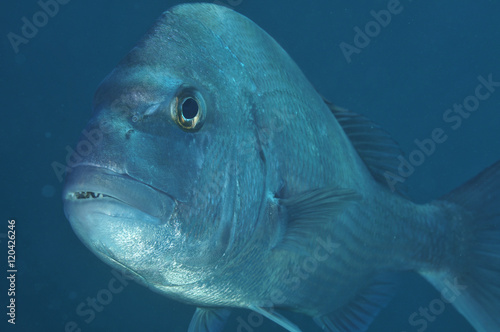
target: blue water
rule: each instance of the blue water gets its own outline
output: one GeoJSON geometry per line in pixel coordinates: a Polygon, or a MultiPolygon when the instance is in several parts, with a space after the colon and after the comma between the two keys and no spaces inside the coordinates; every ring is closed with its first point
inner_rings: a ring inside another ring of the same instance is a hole
{"type": "MultiPolygon", "coordinates": [[[[0,4],[1,49],[0,54],[0,88],[2,99],[1,143],[0,276],[0,323],[3,331],[70,331],[73,325],[84,331],[186,331],[194,308],[167,299],[133,283],[117,284],[110,269],[90,253],[75,236],[64,216],[60,197],[62,185],[52,167],[54,162],[64,164],[68,146],[73,146],[89,117],[93,93],[100,81],[132,47],[158,16],[177,1],[95,1],[69,1],[52,17],[36,15],[42,8],[33,0],[13,3],[5,1],[0,4]],[[7,220],[16,219],[16,325],[7,324],[6,240],[7,220]],[[38,32],[19,46],[16,54],[8,38],[10,32],[20,35],[24,17],[31,21],[34,14],[39,22],[38,32]],[[106,305],[92,311],[86,300],[98,296],[106,305]],[[110,287],[121,289],[108,298],[110,287]]],[[[376,29],[370,11],[386,9],[390,1],[373,1],[367,5],[351,3],[342,5],[332,1],[296,1],[232,0],[225,3],[238,4],[235,9],[251,18],[271,34],[292,56],[321,93],[337,104],[364,114],[380,124],[410,153],[417,148],[413,140],[429,138],[434,128],[442,128],[448,137],[406,180],[410,196],[420,202],[431,200],[447,192],[500,158],[500,89],[478,104],[478,108],[454,130],[442,120],[445,111],[474,93],[480,75],[500,82],[500,41],[499,2],[483,0],[429,3],[424,1],[403,1],[387,26],[371,32],[370,42],[351,56],[349,64],[340,47],[341,42],[354,45],[355,27],[376,29]]],[[[394,301],[377,318],[369,331],[416,331],[424,325],[412,326],[408,321],[411,314],[428,305],[440,295],[416,274],[407,273],[394,301]]],[[[448,304],[442,313],[427,321],[426,331],[473,331],[469,324],[448,304]]],[[[320,331],[308,318],[291,314],[290,318],[306,331],[320,331]]],[[[248,311],[235,311],[225,331],[238,331],[238,316],[247,321],[248,311]]],[[[278,331],[273,323],[265,322],[253,331],[278,331]]]]}

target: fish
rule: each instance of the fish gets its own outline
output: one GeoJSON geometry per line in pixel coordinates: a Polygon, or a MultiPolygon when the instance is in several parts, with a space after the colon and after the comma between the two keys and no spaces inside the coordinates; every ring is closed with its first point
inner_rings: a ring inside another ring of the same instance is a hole
{"type": "Polygon", "coordinates": [[[178,5],[163,13],[150,30],[101,83],[94,96],[92,115],[77,145],[78,156],[67,173],[63,192],[64,212],[78,238],[101,260],[157,293],[197,307],[188,328],[188,332],[223,331],[233,308],[248,309],[292,332],[301,331],[287,316],[292,312],[310,316],[321,330],[332,332],[366,330],[393,296],[398,279],[405,270],[419,273],[440,292],[443,303],[451,303],[477,331],[500,331],[500,162],[496,162],[468,182],[440,198],[424,204],[412,202],[402,188],[397,188],[400,147],[382,128],[364,116],[336,106],[321,96],[282,47],[253,21],[227,7],[206,3],[178,5]]]}

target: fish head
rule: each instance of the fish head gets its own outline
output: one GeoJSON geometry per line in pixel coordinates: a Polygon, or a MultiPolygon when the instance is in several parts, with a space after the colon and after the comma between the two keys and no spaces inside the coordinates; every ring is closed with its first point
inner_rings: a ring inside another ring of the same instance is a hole
{"type": "Polygon", "coordinates": [[[254,232],[264,194],[264,165],[253,119],[255,86],[237,56],[210,26],[217,24],[221,10],[229,16],[230,11],[209,4],[202,6],[183,5],[164,13],[150,31],[101,83],[94,97],[93,114],[76,147],[66,180],[63,195],[65,213],[75,232],[84,244],[105,262],[116,268],[128,271],[144,284],[171,287],[194,283],[208,277],[230,250],[244,244],[254,232]]]}

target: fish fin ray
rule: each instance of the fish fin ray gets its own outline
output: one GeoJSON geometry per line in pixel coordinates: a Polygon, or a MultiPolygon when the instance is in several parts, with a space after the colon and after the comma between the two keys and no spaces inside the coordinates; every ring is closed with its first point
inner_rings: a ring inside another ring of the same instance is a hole
{"type": "Polygon", "coordinates": [[[361,158],[376,181],[386,186],[404,196],[406,196],[406,189],[402,184],[405,179],[400,177],[398,169],[400,162],[397,157],[404,154],[399,145],[382,127],[363,116],[348,110],[343,109],[324,99],[325,102],[332,112],[348,137],[361,158]],[[395,184],[389,184],[386,176],[390,176],[396,180],[395,184]]]}
{"type": "Polygon", "coordinates": [[[198,307],[195,312],[193,316],[189,325],[188,332],[222,332],[227,320],[230,315],[230,310],[223,308],[202,308],[198,307]]]}
{"type": "Polygon", "coordinates": [[[396,287],[396,280],[392,274],[390,275],[384,273],[374,278],[370,284],[361,291],[346,305],[326,315],[319,315],[313,318],[316,324],[321,327],[324,331],[333,332],[349,332],[366,331],[377,315],[390,301],[394,295],[396,287]]]}
{"type": "Polygon", "coordinates": [[[301,330],[294,324],[286,318],[272,309],[259,307],[254,305],[252,305],[248,308],[258,313],[274,322],[287,330],[287,331],[292,332],[301,332],[301,330]]]}
{"type": "Polygon", "coordinates": [[[335,220],[336,215],[343,210],[350,204],[359,200],[361,196],[353,190],[349,189],[341,189],[334,187],[326,187],[308,191],[292,197],[279,199],[280,218],[285,218],[286,222],[286,229],[282,241],[276,246],[282,249],[296,249],[303,243],[304,239],[308,239],[307,235],[317,232],[319,225],[335,220]]]}
{"type": "Polygon", "coordinates": [[[478,332],[495,331],[500,331],[500,192],[500,161],[497,162],[461,186],[441,198],[442,200],[459,205],[466,211],[463,218],[459,218],[456,222],[465,222],[466,232],[472,234],[467,255],[460,260],[458,267],[449,267],[445,272],[420,272],[438,291],[453,296],[452,304],[470,323],[478,332]]]}

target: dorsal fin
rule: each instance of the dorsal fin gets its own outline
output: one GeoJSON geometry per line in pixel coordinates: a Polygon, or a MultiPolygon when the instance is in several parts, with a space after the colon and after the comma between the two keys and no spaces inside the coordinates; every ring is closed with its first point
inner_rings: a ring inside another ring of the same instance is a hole
{"type": "Polygon", "coordinates": [[[399,175],[398,169],[399,163],[398,156],[404,155],[398,144],[393,140],[390,135],[379,126],[364,116],[336,106],[324,98],[325,102],[332,112],[348,137],[361,158],[376,181],[388,187],[392,190],[396,189],[397,192],[403,195],[406,190],[401,184],[406,180],[399,175]],[[395,187],[388,184],[386,177],[388,173],[393,177],[398,177],[395,187]]]}

